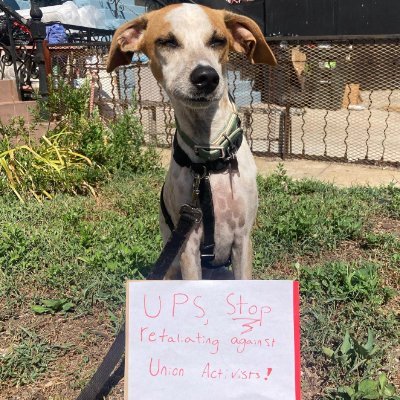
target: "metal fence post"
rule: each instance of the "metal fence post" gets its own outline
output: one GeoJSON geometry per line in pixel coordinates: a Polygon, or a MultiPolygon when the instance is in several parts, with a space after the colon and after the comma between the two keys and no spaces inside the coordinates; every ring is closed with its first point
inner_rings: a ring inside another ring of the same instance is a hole
{"type": "Polygon", "coordinates": [[[46,37],[46,29],[45,25],[41,20],[43,14],[42,12],[34,0],[32,0],[30,14],[31,18],[30,27],[32,38],[36,46],[35,57],[35,62],[38,67],[39,83],[39,93],[42,98],[46,99],[48,96],[48,88],[46,72],[45,64],[44,51],[44,46],[43,42],[46,37]]]}
{"type": "Polygon", "coordinates": [[[19,73],[17,65],[17,59],[16,48],[14,39],[12,26],[12,22],[9,15],[5,13],[6,21],[6,27],[9,39],[10,44],[9,48],[9,52],[11,57],[15,77],[15,81],[18,92],[19,100],[21,100],[21,85],[19,73]]]}

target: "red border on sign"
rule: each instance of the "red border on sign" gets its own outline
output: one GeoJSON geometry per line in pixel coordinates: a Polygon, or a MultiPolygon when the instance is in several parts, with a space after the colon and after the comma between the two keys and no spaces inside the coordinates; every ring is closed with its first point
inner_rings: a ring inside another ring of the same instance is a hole
{"type": "Polygon", "coordinates": [[[301,400],[301,371],[300,348],[300,305],[299,282],[294,280],[293,285],[293,311],[294,333],[294,345],[295,359],[295,388],[296,400],[301,400]]]}

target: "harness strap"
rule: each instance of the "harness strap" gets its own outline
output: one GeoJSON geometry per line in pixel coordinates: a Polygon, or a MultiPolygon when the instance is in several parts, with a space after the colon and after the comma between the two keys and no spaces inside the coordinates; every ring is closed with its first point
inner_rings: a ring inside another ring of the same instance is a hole
{"type": "Polygon", "coordinates": [[[215,245],[214,233],[215,231],[215,219],[213,201],[211,188],[209,176],[207,174],[200,182],[200,204],[203,215],[203,226],[204,232],[203,237],[203,241],[202,245],[200,249],[202,266],[208,268],[215,268],[220,266],[213,267],[211,264],[215,257],[215,251],[214,253],[215,245]]]}
{"type": "MultiPolygon", "coordinates": [[[[215,228],[215,219],[212,192],[209,177],[209,173],[215,173],[222,172],[230,167],[236,170],[236,160],[233,156],[227,159],[219,159],[202,163],[193,163],[189,157],[180,146],[175,135],[173,144],[174,148],[173,157],[176,163],[182,167],[186,167],[190,169],[195,173],[201,175],[200,186],[200,205],[203,215],[203,226],[204,232],[202,245],[200,249],[201,257],[201,268],[214,269],[230,266],[231,262],[230,256],[225,263],[216,265],[211,264],[215,257],[215,242],[214,238],[215,228]]],[[[162,190],[160,198],[160,207],[166,223],[171,231],[175,228],[165,204],[162,190]]],[[[240,137],[240,141],[235,143],[236,149],[239,148],[242,141],[242,137],[240,137]]]]}
{"type": "MultiPolygon", "coordinates": [[[[214,250],[215,246],[214,239],[214,212],[212,200],[211,187],[207,176],[207,180],[202,179],[200,185],[200,205],[203,216],[203,224],[204,234],[203,243],[200,249],[201,255],[201,264],[202,268],[215,269],[229,266],[231,262],[230,258],[223,265],[212,265],[212,261],[214,260],[215,256],[214,250]]],[[[160,197],[160,207],[165,221],[171,232],[175,231],[174,224],[165,204],[163,196],[163,186],[160,197]]]]}
{"type": "Polygon", "coordinates": [[[170,231],[172,232],[174,229],[174,225],[171,217],[167,209],[165,204],[163,195],[164,191],[164,185],[166,184],[163,184],[160,196],[160,205],[161,211],[163,215],[165,221],[168,226],[170,231]]]}
{"type": "Polygon", "coordinates": [[[149,280],[159,280],[163,279],[168,269],[184,244],[188,238],[189,233],[193,230],[194,226],[200,222],[202,218],[202,213],[200,209],[191,206],[185,203],[180,210],[180,217],[176,229],[172,230],[171,236],[165,245],[159,257],[147,278],[149,280]]]}

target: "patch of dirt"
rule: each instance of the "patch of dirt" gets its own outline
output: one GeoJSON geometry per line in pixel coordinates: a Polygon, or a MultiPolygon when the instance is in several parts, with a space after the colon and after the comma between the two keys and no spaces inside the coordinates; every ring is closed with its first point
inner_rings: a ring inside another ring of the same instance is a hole
{"type": "Polygon", "coordinates": [[[344,262],[351,262],[358,261],[362,259],[370,259],[371,255],[370,252],[366,251],[361,248],[359,243],[354,241],[342,241],[339,245],[335,250],[325,251],[315,255],[308,255],[301,257],[299,257],[298,262],[302,265],[310,265],[323,264],[329,262],[341,261],[344,262]]]}
{"type": "Polygon", "coordinates": [[[400,220],[393,219],[385,217],[383,217],[374,221],[373,222],[373,231],[376,233],[391,233],[399,237],[400,237],[400,220]]]}
{"type": "Polygon", "coordinates": [[[302,360],[301,368],[302,396],[303,400],[311,400],[315,399],[316,400],[321,398],[323,394],[323,390],[324,386],[323,382],[315,369],[307,366],[305,360],[302,360]]]}
{"type": "Polygon", "coordinates": [[[122,210],[115,205],[115,199],[110,198],[108,195],[100,191],[96,193],[94,211],[98,212],[107,211],[112,211],[124,216],[127,216],[127,213],[122,210]]]}
{"type": "MultiPolygon", "coordinates": [[[[9,384],[0,385],[0,400],[71,400],[77,397],[81,389],[87,382],[103,358],[114,339],[113,330],[109,322],[109,315],[99,307],[92,315],[78,316],[70,315],[66,316],[58,315],[35,315],[28,311],[7,321],[6,331],[1,332],[1,343],[7,347],[13,343],[17,334],[21,327],[34,331],[41,339],[49,341],[51,344],[64,346],[68,349],[50,366],[49,371],[33,383],[18,388],[9,384]]],[[[123,382],[120,382],[112,391],[106,399],[110,400],[123,400],[123,382]]]]}

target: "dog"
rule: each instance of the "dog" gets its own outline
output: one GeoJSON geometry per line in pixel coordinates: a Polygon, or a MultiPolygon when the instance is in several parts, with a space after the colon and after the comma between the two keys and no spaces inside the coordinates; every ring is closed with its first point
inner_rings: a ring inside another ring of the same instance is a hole
{"type": "Polygon", "coordinates": [[[177,128],[171,161],[161,196],[160,228],[165,243],[178,222],[181,205],[197,201],[202,180],[205,186],[203,197],[208,197],[208,209],[202,205],[203,219],[190,234],[183,248],[168,270],[165,279],[179,278],[196,280],[204,278],[208,270],[231,263],[234,279],[252,279],[252,246],[250,237],[258,206],[258,197],[256,181],[257,170],[250,148],[242,135],[236,109],[228,93],[226,71],[229,52],[233,51],[245,54],[251,63],[276,64],[276,59],[257,24],[250,18],[223,10],[215,10],[199,5],[183,3],[171,5],[143,15],[119,27],[113,37],[107,62],[107,71],[111,73],[117,66],[129,64],[135,52],[143,52],[149,58],[151,71],[168,95],[175,113],[177,128]]]}

